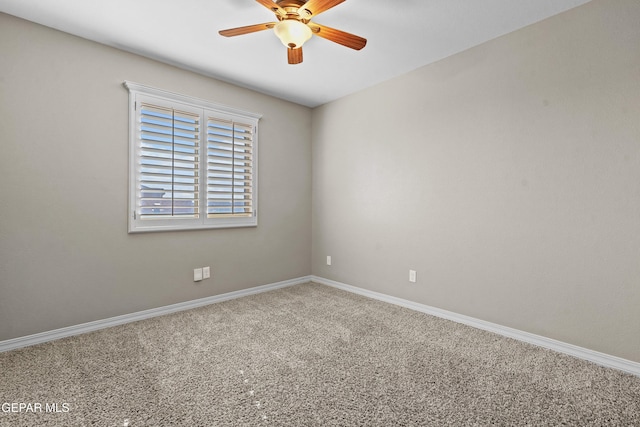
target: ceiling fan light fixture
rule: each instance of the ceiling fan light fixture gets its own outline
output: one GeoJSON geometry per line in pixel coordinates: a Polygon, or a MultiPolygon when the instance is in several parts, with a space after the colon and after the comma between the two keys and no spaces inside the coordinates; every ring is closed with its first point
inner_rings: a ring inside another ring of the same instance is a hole
{"type": "Polygon", "coordinates": [[[300,48],[305,42],[311,38],[312,34],[312,30],[305,24],[294,19],[286,19],[277,23],[274,27],[274,32],[284,45],[288,48],[300,48]]]}

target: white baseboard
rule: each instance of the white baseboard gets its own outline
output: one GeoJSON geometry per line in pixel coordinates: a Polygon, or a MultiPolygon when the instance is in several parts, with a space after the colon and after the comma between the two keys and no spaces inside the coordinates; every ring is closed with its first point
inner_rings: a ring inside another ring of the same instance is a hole
{"type": "Polygon", "coordinates": [[[298,278],[227,293],[223,294],[146,310],[133,313],[95,321],[12,339],[0,341],[0,352],[3,352],[46,342],[62,338],[81,334],[136,321],[186,310],[259,293],[304,283],[311,281],[311,275],[298,278]]]}
{"type": "Polygon", "coordinates": [[[0,341],[0,352],[8,351],[119,325],[186,310],[246,296],[305,283],[311,281],[411,309],[420,312],[456,322],[525,342],[605,366],[640,376],[640,363],[635,362],[592,350],[522,331],[407,300],[372,291],[324,278],[311,275],[242,290],[147,310],[67,327],[3,341],[0,341]]]}
{"type": "Polygon", "coordinates": [[[353,286],[316,276],[310,276],[313,282],[333,287],[368,297],[404,307],[417,311],[463,324],[552,350],[595,363],[602,366],[617,369],[640,377],[640,363],[580,347],[545,337],[492,323],[433,307],[353,286]]]}

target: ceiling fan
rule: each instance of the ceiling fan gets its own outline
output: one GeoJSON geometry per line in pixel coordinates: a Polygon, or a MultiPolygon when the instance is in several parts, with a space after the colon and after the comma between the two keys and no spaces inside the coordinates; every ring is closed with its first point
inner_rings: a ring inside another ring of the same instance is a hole
{"type": "Polygon", "coordinates": [[[303,61],[302,46],[313,34],[331,41],[356,50],[362,49],[366,45],[367,39],[342,31],[311,22],[311,19],[323,12],[345,1],[346,0],[275,0],[255,0],[259,3],[274,12],[278,22],[271,22],[228,29],[219,31],[220,35],[227,37],[236,36],[274,28],[275,33],[287,48],[288,64],[298,64],[303,61]]]}

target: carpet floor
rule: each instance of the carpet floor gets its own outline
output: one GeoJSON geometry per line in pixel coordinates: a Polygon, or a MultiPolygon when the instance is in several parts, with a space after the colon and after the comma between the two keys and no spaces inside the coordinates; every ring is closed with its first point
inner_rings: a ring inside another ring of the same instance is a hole
{"type": "Polygon", "coordinates": [[[426,426],[547,425],[640,426],[640,378],[470,327],[322,285],[310,283],[249,296],[183,312],[132,323],[0,354],[0,426],[426,426]]]}

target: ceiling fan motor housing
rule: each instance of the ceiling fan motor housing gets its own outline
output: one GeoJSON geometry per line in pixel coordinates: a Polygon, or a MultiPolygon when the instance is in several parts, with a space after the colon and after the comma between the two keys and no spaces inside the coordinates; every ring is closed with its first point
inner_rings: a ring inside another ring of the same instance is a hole
{"type": "MultiPolygon", "coordinates": [[[[306,24],[311,18],[312,12],[306,9],[300,9],[308,0],[280,0],[276,2],[278,6],[286,11],[286,16],[282,16],[276,13],[276,17],[280,20],[293,19],[300,21],[306,24]],[[300,12],[301,12],[307,16],[301,16],[300,12]]],[[[277,8],[273,11],[276,12],[277,8]]]]}

